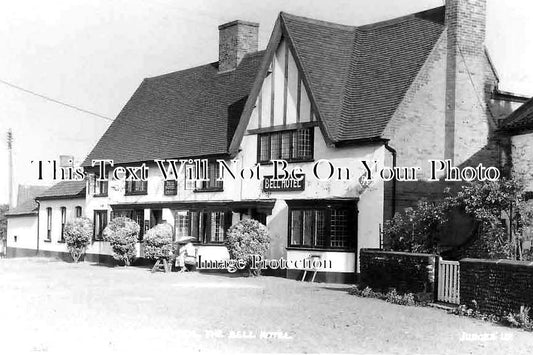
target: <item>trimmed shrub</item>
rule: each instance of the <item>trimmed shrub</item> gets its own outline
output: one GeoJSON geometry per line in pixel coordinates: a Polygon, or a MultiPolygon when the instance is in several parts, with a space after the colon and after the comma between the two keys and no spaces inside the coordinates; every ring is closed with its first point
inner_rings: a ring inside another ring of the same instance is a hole
{"type": "Polygon", "coordinates": [[[145,255],[146,258],[154,260],[163,259],[170,260],[173,254],[173,229],[171,225],[167,223],[161,223],[148,230],[144,237],[145,255]]]}
{"type": "Polygon", "coordinates": [[[255,220],[247,219],[239,222],[232,226],[228,231],[225,243],[231,259],[240,259],[246,261],[246,270],[252,275],[256,276],[260,274],[260,269],[256,269],[252,264],[252,259],[254,256],[264,258],[268,249],[270,242],[270,236],[267,227],[255,220]]]}
{"type": "Polygon", "coordinates": [[[136,253],[135,245],[138,239],[140,228],[136,222],[126,217],[119,217],[110,221],[110,222],[103,232],[103,236],[104,240],[110,242],[113,252],[113,257],[117,260],[124,262],[125,266],[129,266],[136,253]]]}
{"type": "Polygon", "coordinates": [[[68,249],[75,263],[77,263],[81,257],[85,252],[87,247],[91,242],[93,234],[93,224],[90,219],[80,217],[67,222],[65,225],[64,230],[65,241],[68,249]]]}

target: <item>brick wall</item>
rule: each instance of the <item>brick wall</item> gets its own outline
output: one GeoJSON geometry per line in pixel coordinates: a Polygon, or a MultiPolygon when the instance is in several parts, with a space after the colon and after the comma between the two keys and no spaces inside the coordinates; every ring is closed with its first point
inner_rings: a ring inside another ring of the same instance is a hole
{"type": "Polygon", "coordinates": [[[533,262],[525,262],[506,260],[462,259],[460,262],[460,300],[461,304],[469,305],[472,300],[476,301],[481,312],[499,315],[504,315],[510,312],[518,312],[521,305],[533,307],[533,262]]]}
{"type": "MultiPolygon", "coordinates": [[[[429,168],[428,159],[453,158],[456,166],[477,166],[480,162],[487,166],[499,166],[499,148],[494,131],[500,112],[493,112],[495,102],[491,97],[492,91],[497,84],[497,79],[485,52],[484,42],[485,34],[485,0],[447,0],[446,5],[446,28],[427,59],[384,132],[384,137],[389,139],[390,146],[397,150],[397,166],[421,166],[420,184],[397,184],[396,211],[400,211],[406,207],[415,206],[417,201],[424,198],[432,200],[440,198],[445,185],[437,183],[428,183],[429,168]]],[[[390,217],[392,209],[392,195],[388,188],[385,203],[385,216],[390,217]]]]}
{"type": "Polygon", "coordinates": [[[386,291],[390,288],[396,288],[399,293],[419,293],[423,292],[428,293],[433,293],[434,276],[435,255],[398,252],[393,252],[371,249],[362,249],[360,252],[360,280],[362,285],[371,287],[374,290],[386,291]]]}
{"type": "Polygon", "coordinates": [[[525,187],[527,191],[533,191],[533,133],[524,133],[526,134],[516,135],[511,138],[512,169],[512,176],[521,179],[525,182],[525,187]]]}
{"type": "Polygon", "coordinates": [[[256,52],[258,49],[258,24],[244,21],[238,20],[219,26],[219,71],[222,72],[235,69],[246,54],[256,52]]]}

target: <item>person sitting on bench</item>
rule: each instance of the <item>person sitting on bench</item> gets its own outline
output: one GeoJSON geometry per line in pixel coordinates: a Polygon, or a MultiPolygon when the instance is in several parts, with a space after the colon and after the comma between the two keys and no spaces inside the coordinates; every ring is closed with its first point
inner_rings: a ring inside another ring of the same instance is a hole
{"type": "Polygon", "coordinates": [[[179,248],[179,252],[176,261],[176,267],[178,267],[180,272],[184,272],[189,271],[195,266],[196,262],[196,249],[190,240],[189,242],[179,248]]]}

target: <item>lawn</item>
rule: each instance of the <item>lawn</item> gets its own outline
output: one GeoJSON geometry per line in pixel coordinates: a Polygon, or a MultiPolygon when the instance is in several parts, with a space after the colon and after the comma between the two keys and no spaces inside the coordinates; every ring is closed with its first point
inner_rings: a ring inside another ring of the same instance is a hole
{"type": "Polygon", "coordinates": [[[170,354],[178,354],[183,351],[252,352],[339,352],[366,353],[468,353],[481,354],[494,353],[527,354],[533,349],[533,334],[523,331],[494,325],[480,321],[450,315],[439,309],[400,306],[373,299],[358,298],[347,294],[347,286],[305,283],[275,277],[244,278],[218,274],[184,273],[152,274],[145,268],[112,268],[85,263],[72,264],[38,258],[34,259],[0,259],[0,353],[10,354],[26,352],[59,353],[156,353],[164,351],[170,354]]]}

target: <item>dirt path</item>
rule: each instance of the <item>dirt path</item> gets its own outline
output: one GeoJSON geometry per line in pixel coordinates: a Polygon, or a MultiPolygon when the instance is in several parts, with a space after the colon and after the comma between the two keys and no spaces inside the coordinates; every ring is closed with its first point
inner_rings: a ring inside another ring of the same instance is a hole
{"type": "Polygon", "coordinates": [[[185,274],[152,274],[144,268],[111,268],[87,264],[76,265],[42,259],[0,259],[0,349],[10,350],[6,354],[34,352],[50,353],[86,353],[165,352],[178,354],[183,351],[254,352],[317,352],[458,354],[533,354],[533,334],[466,318],[456,317],[435,309],[393,305],[379,300],[360,298],[346,294],[346,286],[302,283],[281,278],[265,277],[253,279],[193,273],[185,274]]]}

